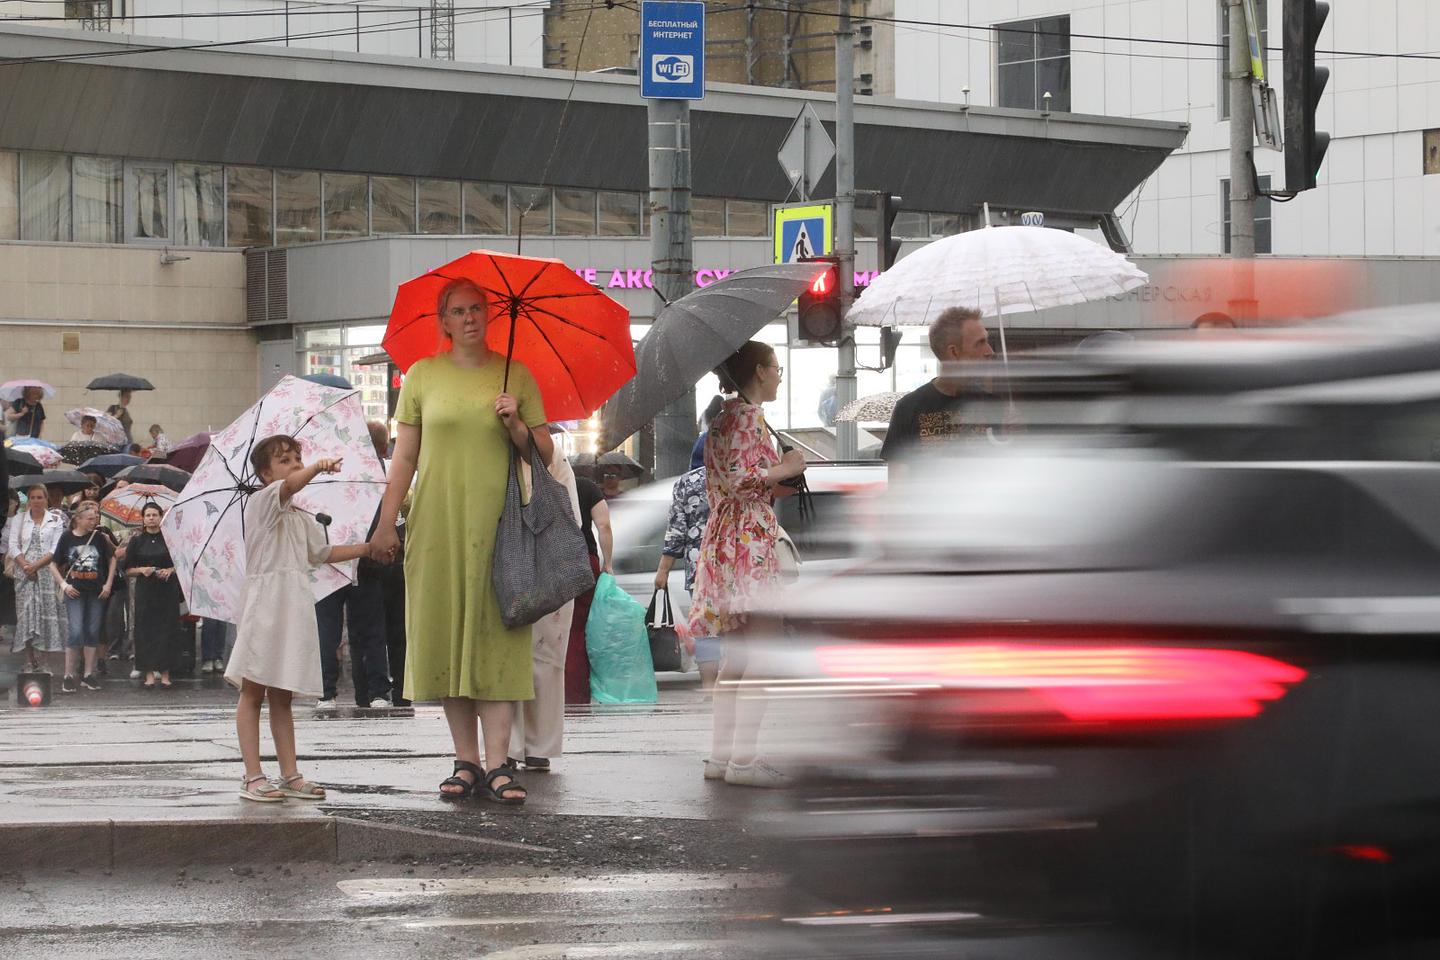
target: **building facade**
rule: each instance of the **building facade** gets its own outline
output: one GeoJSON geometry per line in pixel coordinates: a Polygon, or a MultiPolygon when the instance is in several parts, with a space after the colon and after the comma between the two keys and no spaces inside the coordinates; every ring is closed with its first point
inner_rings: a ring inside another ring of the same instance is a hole
{"type": "MultiPolygon", "coordinates": [[[[1040,107],[1049,91],[1052,110],[1187,123],[1189,139],[1119,209],[1137,254],[1218,254],[1227,251],[1229,118],[1222,73],[1228,23],[1219,0],[877,0],[870,9],[878,57],[894,66],[877,75],[876,95],[957,104],[1040,107]]],[[[1323,54],[1316,60],[1332,72],[1318,111],[1317,126],[1333,136],[1314,189],[1285,204],[1262,200],[1257,211],[1257,248],[1278,255],[1385,256],[1440,256],[1440,60],[1440,8],[1426,0],[1370,0],[1364,3],[1333,3],[1317,48],[1363,53],[1323,54]],[[1373,54],[1429,54],[1428,59],[1373,54]]],[[[1271,85],[1282,92],[1281,0],[1256,0],[1263,23],[1271,85]]],[[[1262,189],[1284,189],[1282,154],[1257,148],[1255,158],[1262,189]]]]}

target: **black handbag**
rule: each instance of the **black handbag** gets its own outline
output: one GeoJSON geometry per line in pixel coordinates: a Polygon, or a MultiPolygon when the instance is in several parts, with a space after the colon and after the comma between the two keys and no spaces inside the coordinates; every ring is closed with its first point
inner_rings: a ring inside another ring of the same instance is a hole
{"type": "Polygon", "coordinates": [[[646,612],[646,623],[653,666],[656,671],[679,671],[682,666],[681,646],[667,587],[655,591],[646,612]],[[664,605],[658,621],[656,620],[657,602],[663,593],[664,605]]]}
{"type": "Polygon", "coordinates": [[[504,506],[498,525],[492,563],[492,584],[499,600],[501,617],[507,628],[533,624],[594,586],[595,582],[584,537],[575,519],[568,492],[542,463],[532,437],[526,455],[531,465],[532,492],[529,504],[522,503],[518,452],[511,448],[510,467],[504,506]]]}

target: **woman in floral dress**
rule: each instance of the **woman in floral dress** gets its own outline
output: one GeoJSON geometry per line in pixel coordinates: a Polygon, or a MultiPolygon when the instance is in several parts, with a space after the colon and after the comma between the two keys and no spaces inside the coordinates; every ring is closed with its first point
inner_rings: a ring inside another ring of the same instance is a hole
{"type": "Polygon", "coordinates": [[[779,529],[772,505],[777,486],[804,473],[806,463],[798,450],[779,455],[768,437],[760,404],[775,401],[783,373],[772,347],[750,340],[715,372],[736,396],[726,402],[712,424],[705,447],[706,480],[710,514],[697,561],[690,625],[692,637],[721,636],[725,654],[714,698],[714,729],[711,755],[704,766],[704,777],[741,785],[779,786],[784,776],[756,757],[755,747],[765,704],[759,699],[738,700],[734,682],[744,677],[746,656],[742,633],[750,607],[778,584],[780,573],[776,547],[779,529]]]}

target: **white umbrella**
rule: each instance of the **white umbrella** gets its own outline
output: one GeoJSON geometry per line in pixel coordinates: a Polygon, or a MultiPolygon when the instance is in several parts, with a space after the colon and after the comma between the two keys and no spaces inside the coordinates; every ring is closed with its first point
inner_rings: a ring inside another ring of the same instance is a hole
{"type": "Polygon", "coordinates": [[[905,394],[897,392],[885,392],[860,398],[847,404],[836,414],[837,422],[878,423],[889,423],[897,403],[905,394]]]}
{"type": "Polygon", "coordinates": [[[95,421],[94,433],[97,442],[112,445],[124,444],[127,439],[123,426],[118,419],[96,408],[90,407],[82,407],[67,411],[65,415],[67,420],[76,427],[80,427],[84,417],[92,417],[95,421]]]}
{"type": "Polygon", "coordinates": [[[1083,303],[1120,295],[1146,283],[1149,277],[1121,255],[1071,232],[1037,226],[990,226],[934,241],[909,255],[872,281],[847,315],[858,326],[926,325],[948,307],[965,307],[979,311],[984,316],[1000,318],[1001,346],[1004,353],[1004,315],[1083,303]]]}

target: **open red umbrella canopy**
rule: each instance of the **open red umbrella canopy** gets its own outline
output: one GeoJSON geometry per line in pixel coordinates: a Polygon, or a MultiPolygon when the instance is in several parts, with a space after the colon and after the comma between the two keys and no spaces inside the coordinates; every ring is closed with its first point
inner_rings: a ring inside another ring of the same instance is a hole
{"type": "Polygon", "coordinates": [[[403,372],[420,359],[450,350],[450,343],[441,333],[436,311],[438,294],[451,280],[470,279],[492,300],[492,310],[485,337],[490,349],[524,363],[540,388],[548,420],[586,419],[636,373],[628,309],[585,281],[560,260],[476,250],[399,286],[382,346],[403,372]]]}

